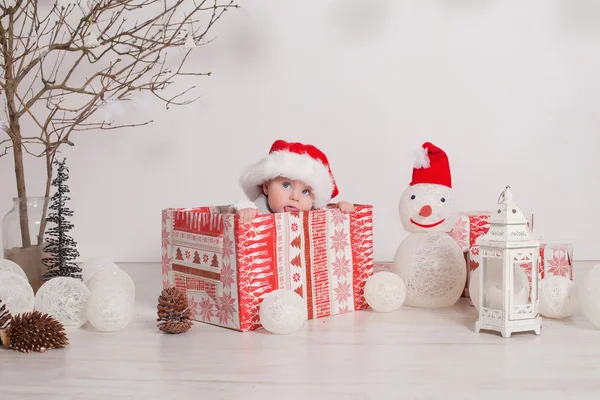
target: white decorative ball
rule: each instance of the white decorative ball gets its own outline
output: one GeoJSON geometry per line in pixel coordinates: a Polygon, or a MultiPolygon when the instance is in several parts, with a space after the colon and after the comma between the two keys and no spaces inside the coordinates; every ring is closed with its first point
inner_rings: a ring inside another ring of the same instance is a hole
{"type": "Polygon", "coordinates": [[[90,292],[83,282],[78,279],[69,277],[55,277],[44,283],[38,291],[35,297],[35,309],[44,314],[49,314],[63,324],[65,328],[70,328],[75,329],[81,327],[87,320],[85,313],[85,308],[90,292]]]}
{"type": "Polygon", "coordinates": [[[22,268],[16,263],[10,260],[6,259],[0,259],[0,275],[4,272],[11,272],[23,277],[24,279],[28,280],[28,278],[26,274],[22,268]]]}
{"type": "Polygon", "coordinates": [[[86,316],[91,325],[96,329],[103,332],[115,332],[123,329],[131,322],[134,312],[134,300],[131,294],[126,287],[122,286],[103,285],[94,289],[88,301],[86,308],[86,316]]]}
{"type": "Polygon", "coordinates": [[[568,277],[550,275],[546,275],[540,282],[539,305],[539,311],[541,315],[550,318],[560,319],[571,316],[575,310],[577,305],[576,285],[568,277]]]}
{"type": "Polygon", "coordinates": [[[430,308],[437,308],[450,306],[456,303],[460,297],[464,289],[466,281],[466,262],[462,250],[456,241],[445,232],[430,233],[416,232],[410,234],[400,245],[396,253],[392,266],[392,271],[398,275],[404,280],[406,287],[406,294],[405,305],[430,308]]]}
{"type": "MultiPolygon", "coordinates": [[[[487,285],[488,301],[484,307],[494,309],[502,309],[502,303],[503,294],[502,283],[502,268],[500,264],[493,268],[488,268],[488,280],[487,285]]],[[[513,304],[518,305],[524,305],[529,303],[530,285],[525,270],[520,267],[514,272],[514,285],[513,290],[514,296],[514,300],[513,304]]],[[[469,290],[469,294],[471,301],[476,309],[479,310],[479,283],[481,266],[470,273],[469,290]]]]}
{"type": "Polygon", "coordinates": [[[372,309],[378,312],[389,312],[394,311],[400,308],[404,302],[406,295],[406,287],[404,282],[401,277],[391,272],[384,271],[374,274],[367,279],[364,289],[364,295],[367,302],[372,309]]]}
{"type": "Polygon", "coordinates": [[[132,298],[135,298],[135,286],[133,280],[127,273],[120,269],[115,267],[109,267],[96,272],[89,280],[87,286],[90,291],[93,292],[99,287],[108,285],[113,286],[121,286],[126,289],[126,290],[132,298]]]}
{"type": "Polygon", "coordinates": [[[23,313],[34,311],[35,298],[33,289],[26,278],[11,272],[3,271],[0,275],[0,297],[12,315],[17,315],[23,313]]]}
{"type": "Polygon", "coordinates": [[[265,329],[276,334],[289,334],[297,330],[302,326],[306,319],[307,313],[307,308],[305,300],[298,294],[290,290],[279,289],[271,292],[265,295],[261,303],[259,312],[260,322],[265,329]]]}
{"type": "Polygon", "coordinates": [[[456,223],[457,217],[455,213],[455,205],[453,193],[451,188],[442,185],[432,184],[416,184],[407,188],[402,195],[399,204],[399,211],[401,222],[405,230],[412,232],[450,232],[456,223]]]}
{"type": "Polygon", "coordinates": [[[83,282],[87,285],[92,276],[99,271],[104,269],[113,267],[118,268],[116,264],[109,259],[105,257],[95,257],[87,260],[82,264],[82,268],[83,282]]]}
{"type": "Polygon", "coordinates": [[[592,324],[599,328],[600,328],[600,264],[598,264],[593,266],[592,270],[587,275],[580,285],[578,291],[581,308],[584,314],[592,324]]]}

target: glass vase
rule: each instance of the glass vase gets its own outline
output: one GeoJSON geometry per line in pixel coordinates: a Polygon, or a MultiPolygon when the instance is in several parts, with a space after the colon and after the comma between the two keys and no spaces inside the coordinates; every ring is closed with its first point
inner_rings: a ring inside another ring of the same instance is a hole
{"type": "Polygon", "coordinates": [[[50,199],[49,197],[28,197],[24,199],[13,198],[13,207],[4,217],[2,222],[3,244],[4,258],[13,261],[23,269],[35,294],[41,285],[41,276],[45,273],[45,268],[41,262],[42,258],[49,256],[42,251],[46,244],[43,240],[47,227],[44,223],[50,199]]]}

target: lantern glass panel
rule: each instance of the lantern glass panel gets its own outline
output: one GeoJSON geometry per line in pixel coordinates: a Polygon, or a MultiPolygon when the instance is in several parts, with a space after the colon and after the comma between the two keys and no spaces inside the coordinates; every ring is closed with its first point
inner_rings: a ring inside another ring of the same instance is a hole
{"type": "Polygon", "coordinates": [[[517,260],[512,263],[512,276],[513,288],[510,299],[510,319],[515,320],[534,317],[533,312],[533,305],[531,299],[531,286],[528,279],[528,275],[531,276],[532,266],[533,265],[531,261],[525,261],[517,260]]]}
{"type": "Polygon", "coordinates": [[[493,257],[483,257],[483,271],[482,269],[483,276],[483,307],[489,309],[498,310],[502,310],[503,288],[502,271],[503,264],[501,258],[493,257]]]}

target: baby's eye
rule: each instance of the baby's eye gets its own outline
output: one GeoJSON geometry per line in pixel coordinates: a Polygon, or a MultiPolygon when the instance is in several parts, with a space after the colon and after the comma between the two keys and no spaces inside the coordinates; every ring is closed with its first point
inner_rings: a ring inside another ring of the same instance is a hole
{"type": "Polygon", "coordinates": [[[310,190],[308,189],[304,189],[302,193],[305,195],[309,195],[310,194],[310,190]]]}
{"type": "Polygon", "coordinates": [[[291,187],[291,184],[289,182],[285,182],[281,185],[285,188],[286,188],[286,189],[291,187]]]}

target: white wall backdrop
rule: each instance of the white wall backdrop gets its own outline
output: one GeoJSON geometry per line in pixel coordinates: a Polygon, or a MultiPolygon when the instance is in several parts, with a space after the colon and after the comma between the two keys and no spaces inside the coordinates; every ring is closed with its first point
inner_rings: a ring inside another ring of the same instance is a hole
{"type": "MultiPolygon", "coordinates": [[[[72,232],[83,259],[101,254],[120,262],[160,260],[161,209],[168,207],[228,204],[243,196],[237,180],[240,170],[266,154],[273,140],[278,138],[315,144],[328,155],[341,192],[338,199],[374,205],[375,259],[390,260],[405,234],[396,211],[400,195],[410,181],[414,151],[425,141],[431,141],[446,150],[450,158],[455,194],[461,210],[492,209],[505,185],[510,184],[522,208],[535,213],[535,233],[544,240],[573,242],[577,259],[600,259],[598,203],[600,196],[600,162],[597,155],[600,144],[600,2],[592,0],[410,0],[312,0],[294,1],[241,0],[244,9],[229,11],[212,32],[217,40],[196,50],[188,65],[214,74],[195,81],[203,97],[191,106],[166,110],[158,103],[150,103],[146,109],[127,105],[119,122],[128,123],[141,113],[154,117],[154,124],[131,130],[81,133],[73,138],[76,147],[63,149],[71,171],[70,184],[75,228],[72,232]]],[[[6,213],[16,192],[11,157],[0,157],[0,213],[6,213]]],[[[26,164],[29,196],[43,193],[43,164],[30,158],[26,164]]]]}

